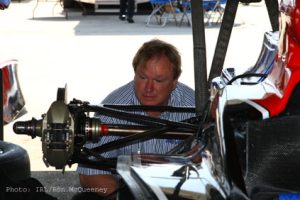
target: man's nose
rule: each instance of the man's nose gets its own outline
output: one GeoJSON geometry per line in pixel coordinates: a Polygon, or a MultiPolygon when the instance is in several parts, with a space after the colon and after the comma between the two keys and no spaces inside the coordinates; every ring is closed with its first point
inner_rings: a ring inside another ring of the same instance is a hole
{"type": "Polygon", "coordinates": [[[147,92],[151,92],[152,91],[154,87],[154,83],[153,80],[147,80],[145,88],[147,92]]]}

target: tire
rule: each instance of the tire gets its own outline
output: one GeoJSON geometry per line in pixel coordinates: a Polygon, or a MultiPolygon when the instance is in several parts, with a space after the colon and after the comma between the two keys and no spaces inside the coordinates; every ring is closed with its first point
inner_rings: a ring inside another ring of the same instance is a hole
{"type": "Polygon", "coordinates": [[[30,178],[30,162],[29,157],[26,150],[19,146],[14,144],[2,141],[0,141],[0,171],[1,177],[6,177],[10,179],[11,181],[16,182],[30,178]]]}

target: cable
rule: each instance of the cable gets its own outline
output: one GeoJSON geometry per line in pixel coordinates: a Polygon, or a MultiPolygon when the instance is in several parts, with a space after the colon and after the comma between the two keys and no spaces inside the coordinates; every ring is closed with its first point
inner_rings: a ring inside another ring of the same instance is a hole
{"type": "MultiPolygon", "coordinates": [[[[238,79],[245,78],[255,77],[259,77],[266,78],[267,76],[267,74],[250,73],[245,73],[245,74],[238,75],[232,78],[227,84],[227,85],[231,85],[232,83],[238,79]]],[[[244,81],[243,84],[246,84],[244,81]]],[[[251,84],[250,82],[249,84],[251,84]]]]}

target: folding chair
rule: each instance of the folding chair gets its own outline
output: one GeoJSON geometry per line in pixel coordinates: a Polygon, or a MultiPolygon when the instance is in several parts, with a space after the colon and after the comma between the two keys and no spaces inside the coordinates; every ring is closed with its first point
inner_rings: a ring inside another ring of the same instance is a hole
{"type": "MultiPolygon", "coordinates": [[[[206,23],[211,26],[215,19],[215,24],[219,23],[221,20],[224,13],[225,8],[224,8],[227,1],[228,0],[203,0],[203,4],[204,16],[206,19],[205,23],[206,23]]],[[[188,15],[188,14],[191,10],[191,0],[182,0],[183,13],[180,22],[180,26],[185,18],[187,18],[188,25],[192,24],[191,23],[190,19],[188,15]]]]}
{"type": "Polygon", "coordinates": [[[176,12],[176,6],[177,0],[150,0],[150,2],[153,8],[153,10],[147,19],[146,26],[151,27],[155,26],[164,27],[169,20],[172,19],[174,20],[176,25],[177,25],[176,12]],[[154,20],[156,23],[155,25],[153,22],[154,20]]]}
{"type": "Polygon", "coordinates": [[[183,0],[181,1],[182,11],[182,15],[179,26],[181,26],[182,23],[185,17],[187,20],[188,27],[189,26],[191,26],[191,20],[189,15],[191,12],[191,0],[183,0]]]}
{"type": "Polygon", "coordinates": [[[203,5],[205,16],[207,19],[206,23],[207,22],[210,25],[212,25],[212,23],[216,24],[220,22],[223,16],[225,8],[225,3],[226,5],[227,0],[203,0],[203,5]]]}

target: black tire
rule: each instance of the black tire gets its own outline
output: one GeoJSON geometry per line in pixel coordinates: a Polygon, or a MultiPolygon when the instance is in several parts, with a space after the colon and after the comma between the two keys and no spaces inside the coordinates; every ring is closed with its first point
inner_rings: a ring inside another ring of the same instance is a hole
{"type": "Polygon", "coordinates": [[[15,182],[29,178],[30,178],[30,162],[29,157],[26,150],[19,146],[14,144],[2,141],[0,141],[0,171],[1,177],[6,177],[10,179],[11,181],[15,182]]]}

